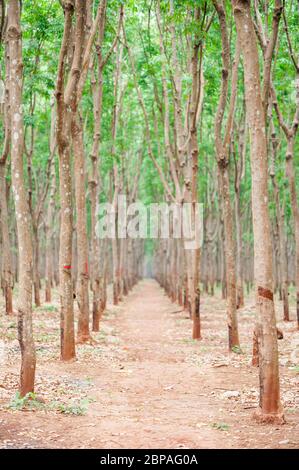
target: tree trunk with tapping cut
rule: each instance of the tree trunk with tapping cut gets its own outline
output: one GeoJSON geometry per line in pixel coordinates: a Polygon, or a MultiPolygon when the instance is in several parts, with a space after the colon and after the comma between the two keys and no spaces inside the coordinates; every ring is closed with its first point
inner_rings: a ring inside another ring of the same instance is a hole
{"type": "Polygon", "coordinates": [[[254,270],[256,289],[256,298],[257,320],[256,332],[259,345],[259,368],[260,394],[259,409],[255,416],[262,421],[280,423],[284,421],[280,399],[280,392],[277,335],[273,293],[272,245],[271,240],[268,204],[268,177],[267,144],[265,130],[266,122],[261,92],[259,62],[256,36],[250,10],[250,0],[232,0],[234,15],[243,54],[244,67],[245,96],[250,142],[250,149],[252,184],[252,201],[254,248],[254,270]]]}

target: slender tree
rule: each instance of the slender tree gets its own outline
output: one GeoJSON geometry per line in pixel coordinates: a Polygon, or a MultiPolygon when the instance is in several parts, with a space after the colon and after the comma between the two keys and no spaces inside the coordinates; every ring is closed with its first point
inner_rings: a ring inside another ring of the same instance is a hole
{"type": "Polygon", "coordinates": [[[10,102],[9,92],[10,86],[10,64],[8,43],[6,40],[5,45],[5,63],[6,69],[5,76],[4,91],[3,89],[4,96],[0,97],[4,107],[4,127],[5,135],[2,152],[0,159],[0,196],[1,230],[3,250],[2,259],[1,286],[4,292],[5,300],[5,310],[7,314],[13,314],[13,308],[12,296],[13,292],[13,274],[10,237],[9,232],[9,219],[7,199],[7,182],[6,178],[7,172],[7,162],[9,154],[11,141],[11,125],[10,102]]]}
{"type": "Polygon", "coordinates": [[[226,277],[227,295],[227,301],[228,305],[227,314],[229,346],[230,350],[239,345],[239,340],[237,319],[236,312],[237,305],[236,304],[236,250],[233,232],[233,216],[230,195],[230,187],[228,167],[231,148],[231,142],[237,87],[238,69],[240,53],[240,48],[238,38],[237,38],[235,59],[232,72],[231,89],[231,97],[225,134],[224,141],[222,140],[221,131],[224,113],[227,100],[230,65],[230,52],[225,10],[223,1],[213,1],[218,15],[220,24],[222,43],[222,81],[221,92],[217,111],[215,119],[215,139],[217,155],[217,161],[220,178],[220,190],[223,201],[223,211],[225,238],[226,277]]]}
{"type": "MultiPolygon", "coordinates": [[[[59,265],[59,275],[61,307],[61,360],[72,360],[75,356],[74,317],[73,296],[72,271],[72,243],[73,221],[72,191],[71,162],[70,144],[69,140],[71,121],[71,116],[70,101],[78,82],[78,71],[77,62],[82,61],[81,52],[82,32],[77,35],[77,48],[74,54],[71,72],[66,87],[64,83],[65,79],[65,72],[67,56],[72,45],[72,18],[74,13],[75,5],[74,1],[69,0],[62,3],[65,18],[64,31],[59,58],[56,89],[57,111],[57,141],[59,158],[60,194],[60,242],[59,265]]],[[[79,25],[83,30],[83,21],[79,25]]]]}
{"type": "Polygon", "coordinates": [[[22,104],[22,72],[23,68],[22,59],[22,36],[20,22],[20,0],[9,0],[7,18],[7,36],[9,60],[9,86],[11,129],[11,166],[13,190],[17,225],[19,257],[19,284],[18,309],[18,337],[22,356],[20,380],[20,392],[23,397],[29,392],[33,392],[34,388],[36,358],[32,327],[32,296],[33,274],[32,242],[30,226],[30,215],[25,185],[23,163],[24,135],[22,104]]]}

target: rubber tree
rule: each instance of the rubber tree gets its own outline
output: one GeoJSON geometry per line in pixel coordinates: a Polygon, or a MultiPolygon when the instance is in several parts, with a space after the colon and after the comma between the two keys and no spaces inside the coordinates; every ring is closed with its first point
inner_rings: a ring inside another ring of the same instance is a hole
{"type": "Polygon", "coordinates": [[[256,329],[259,348],[259,375],[260,391],[259,408],[255,415],[257,419],[267,422],[283,422],[284,420],[280,398],[280,391],[277,334],[273,292],[272,246],[268,202],[268,162],[266,132],[266,115],[263,103],[260,76],[259,58],[256,35],[250,9],[251,0],[232,0],[233,10],[237,31],[240,41],[244,64],[244,77],[246,108],[250,141],[250,154],[252,185],[251,197],[252,201],[253,230],[254,240],[254,269],[256,300],[257,325],[256,329]]]}
{"type": "Polygon", "coordinates": [[[32,325],[32,300],[33,278],[33,262],[32,243],[30,223],[30,214],[24,177],[23,159],[24,143],[24,132],[22,102],[22,83],[23,79],[22,48],[22,35],[20,21],[20,0],[10,0],[8,4],[7,23],[7,37],[9,61],[9,87],[11,126],[11,164],[12,184],[16,215],[18,242],[19,275],[18,316],[18,335],[21,351],[20,393],[23,397],[29,392],[33,392],[34,388],[36,359],[32,325]]]}

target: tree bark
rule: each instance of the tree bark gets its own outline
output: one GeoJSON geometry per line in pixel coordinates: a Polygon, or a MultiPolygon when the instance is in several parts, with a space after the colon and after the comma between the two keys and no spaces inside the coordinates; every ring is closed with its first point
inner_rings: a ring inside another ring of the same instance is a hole
{"type": "Polygon", "coordinates": [[[17,224],[19,256],[19,285],[18,308],[18,337],[22,355],[20,379],[20,393],[23,397],[29,392],[34,392],[36,358],[32,327],[32,293],[33,271],[32,243],[30,225],[30,215],[24,178],[23,165],[24,135],[22,104],[22,73],[23,69],[22,58],[22,47],[20,17],[20,4],[18,0],[9,0],[8,7],[7,39],[9,50],[9,67],[10,71],[9,88],[11,120],[11,130],[12,140],[11,144],[12,182],[17,224]]]}
{"type": "Polygon", "coordinates": [[[1,284],[3,289],[5,300],[5,312],[9,315],[13,313],[12,295],[13,285],[12,260],[11,255],[11,250],[9,232],[9,223],[7,203],[6,192],[7,187],[6,180],[6,170],[5,163],[0,161],[0,201],[1,223],[2,245],[2,263],[1,284]]]}
{"type": "Polygon", "coordinates": [[[59,277],[61,309],[61,323],[60,327],[61,335],[61,359],[67,361],[75,358],[74,314],[73,305],[72,262],[73,213],[72,200],[71,158],[69,141],[71,118],[71,111],[65,102],[64,78],[65,72],[65,63],[69,48],[71,47],[71,38],[72,18],[74,10],[74,1],[63,2],[65,18],[64,33],[60,52],[56,90],[57,110],[57,140],[59,159],[59,174],[60,178],[59,182],[60,198],[60,239],[59,262],[59,277]]]}
{"type": "MultiPolygon", "coordinates": [[[[294,142],[296,133],[293,129],[287,140],[286,165],[286,174],[288,178],[290,191],[291,201],[291,205],[294,223],[295,245],[295,261],[296,269],[295,273],[296,279],[295,278],[296,290],[296,303],[297,325],[298,330],[299,328],[299,208],[297,196],[296,181],[295,177],[294,158],[294,142]]],[[[298,91],[299,89],[299,84],[298,85],[298,91]]],[[[297,79],[298,83],[299,83],[299,80],[297,79]]],[[[298,123],[296,128],[297,130],[298,123]]],[[[299,90],[298,93],[299,96],[299,90]]]]}
{"type": "Polygon", "coordinates": [[[77,236],[77,264],[78,274],[77,279],[76,298],[79,310],[78,321],[77,341],[81,343],[90,340],[89,323],[89,273],[88,250],[87,225],[87,218],[85,198],[85,162],[83,136],[83,131],[81,118],[78,114],[74,112],[72,120],[72,134],[74,158],[75,184],[75,195],[77,219],[76,224],[77,228],[76,232],[77,236]]]}
{"type": "MultiPolygon", "coordinates": [[[[46,250],[45,273],[45,302],[51,302],[51,288],[52,288],[54,272],[53,271],[53,235],[54,231],[53,227],[54,223],[55,203],[56,184],[56,180],[55,163],[53,159],[50,166],[50,180],[51,178],[49,193],[49,200],[47,212],[46,217],[45,227],[46,237],[46,250]]],[[[56,143],[55,144],[56,139],[54,127],[55,125],[55,115],[54,102],[50,105],[52,106],[51,117],[51,124],[50,147],[50,158],[52,158],[54,154],[56,143]]]]}
{"type": "Polygon", "coordinates": [[[236,256],[237,296],[237,309],[244,307],[244,289],[243,282],[245,269],[244,268],[243,243],[242,238],[241,209],[241,196],[240,192],[241,188],[241,182],[244,176],[245,172],[246,143],[247,141],[247,129],[246,112],[245,114],[244,125],[243,129],[241,126],[237,129],[238,135],[238,146],[239,152],[238,161],[235,160],[235,183],[234,187],[235,191],[235,206],[236,240],[236,256]]]}
{"type": "Polygon", "coordinates": [[[278,246],[278,258],[277,263],[279,266],[280,276],[279,285],[283,303],[283,317],[284,321],[289,321],[288,280],[287,254],[286,249],[284,214],[284,208],[281,203],[278,184],[275,174],[275,164],[277,153],[277,149],[278,143],[276,134],[272,119],[271,118],[270,124],[272,151],[272,156],[273,156],[270,169],[270,174],[273,188],[276,211],[277,224],[278,246]]]}
{"type": "MultiPolygon", "coordinates": [[[[102,313],[103,299],[103,289],[104,285],[103,278],[103,272],[101,278],[100,263],[100,258],[101,254],[100,245],[100,241],[96,234],[97,212],[100,189],[100,181],[98,164],[99,162],[98,156],[100,143],[101,133],[102,100],[103,96],[103,71],[102,48],[102,42],[104,34],[105,22],[105,13],[106,1],[103,6],[104,10],[99,26],[99,38],[96,45],[98,74],[96,78],[93,72],[91,82],[93,97],[93,106],[94,124],[92,149],[90,154],[91,166],[91,174],[89,180],[91,207],[91,276],[92,274],[91,288],[93,293],[92,310],[92,331],[99,331],[99,324],[102,313]]],[[[102,260],[102,265],[104,264],[104,260],[102,260]]]]}
{"type": "Polygon", "coordinates": [[[254,247],[254,265],[256,289],[257,331],[259,346],[259,369],[260,391],[259,411],[255,414],[258,419],[268,422],[284,422],[280,398],[279,371],[276,324],[273,295],[273,281],[272,252],[268,203],[268,178],[267,145],[265,130],[266,122],[261,92],[259,62],[257,42],[250,10],[250,0],[232,0],[234,15],[243,54],[246,107],[250,137],[250,150],[252,181],[252,200],[254,247]]]}
{"type": "Polygon", "coordinates": [[[11,248],[9,233],[9,224],[7,195],[6,164],[7,158],[10,150],[11,140],[11,124],[10,101],[9,91],[10,75],[10,65],[8,45],[6,40],[5,49],[5,64],[6,68],[5,79],[4,114],[4,123],[5,135],[2,153],[0,160],[0,207],[1,219],[0,223],[2,239],[2,261],[1,284],[4,292],[5,302],[5,311],[8,315],[13,313],[12,293],[13,291],[13,274],[11,248]]]}
{"type": "MultiPolygon", "coordinates": [[[[192,81],[192,85],[190,97],[190,107],[188,115],[189,129],[189,138],[187,162],[184,167],[184,202],[192,204],[192,225],[195,221],[195,204],[198,198],[197,192],[198,176],[198,151],[197,128],[197,120],[199,104],[203,94],[203,84],[201,75],[202,63],[202,56],[199,64],[199,53],[201,46],[198,36],[195,34],[191,63],[192,81]]],[[[188,289],[189,311],[193,322],[192,339],[201,339],[200,308],[200,285],[199,287],[200,252],[199,248],[186,250],[188,289]]],[[[197,6],[194,11],[194,17],[195,21],[199,22],[200,14],[200,10],[197,6]]]]}
{"type": "Polygon", "coordinates": [[[222,140],[221,133],[222,124],[227,101],[230,61],[230,49],[227,31],[225,8],[222,0],[218,1],[214,0],[213,2],[219,18],[221,32],[222,46],[222,79],[221,90],[218,107],[215,119],[215,138],[217,157],[216,155],[219,173],[220,191],[223,202],[222,203],[225,239],[224,241],[225,251],[226,275],[227,299],[228,346],[230,350],[239,345],[239,340],[236,307],[236,256],[235,243],[233,235],[233,216],[230,195],[230,186],[228,168],[229,162],[232,125],[234,116],[237,86],[237,79],[240,51],[239,41],[237,37],[235,61],[232,68],[231,91],[231,96],[224,140],[222,140]]]}

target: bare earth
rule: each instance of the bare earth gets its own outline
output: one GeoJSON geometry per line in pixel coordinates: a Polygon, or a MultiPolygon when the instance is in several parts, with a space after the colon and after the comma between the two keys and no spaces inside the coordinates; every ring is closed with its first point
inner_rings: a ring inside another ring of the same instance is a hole
{"type": "Polygon", "coordinates": [[[281,426],[259,425],[252,420],[251,415],[258,402],[258,370],[250,366],[251,336],[254,319],[254,307],[252,298],[247,299],[246,306],[239,314],[242,354],[227,354],[227,336],[225,320],[225,302],[218,297],[204,297],[202,301],[202,339],[199,343],[190,340],[191,326],[190,319],[176,304],[172,304],[154,280],[144,280],[138,284],[126,299],[117,307],[110,305],[103,319],[100,333],[93,334],[96,344],[78,345],[78,361],[66,364],[59,361],[59,315],[57,297],[51,305],[47,304],[34,312],[34,325],[38,357],[36,395],[43,400],[42,409],[14,411],[11,403],[17,387],[20,352],[16,338],[16,317],[4,317],[1,305],[0,329],[1,339],[6,338],[4,357],[0,366],[0,448],[7,448],[175,448],[298,448],[299,440],[298,362],[299,332],[295,330],[295,322],[278,324],[284,330],[285,339],[280,341],[282,394],[287,424],[281,426]],[[89,402],[83,415],[65,414],[53,404],[62,404],[74,413],[86,397],[89,402]]]}

